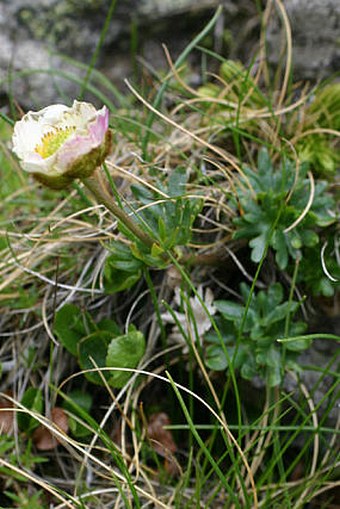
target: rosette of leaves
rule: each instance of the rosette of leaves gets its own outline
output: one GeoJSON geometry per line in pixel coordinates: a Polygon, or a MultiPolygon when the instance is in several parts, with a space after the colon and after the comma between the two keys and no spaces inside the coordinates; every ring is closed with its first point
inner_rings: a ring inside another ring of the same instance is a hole
{"type": "Polygon", "coordinates": [[[233,221],[236,228],[234,235],[235,239],[248,238],[251,251],[251,258],[256,264],[260,261],[267,247],[274,249],[276,262],[280,270],[286,269],[290,257],[294,259],[305,255],[304,248],[310,248],[316,246],[319,242],[319,231],[334,223],[335,202],[332,196],[328,191],[328,183],[324,181],[311,182],[311,177],[307,176],[308,168],[307,164],[302,164],[297,170],[295,162],[284,157],[280,165],[275,168],[266,149],[260,149],[258,157],[258,164],[256,169],[246,167],[237,187],[237,205],[241,213],[233,221]],[[312,196],[311,207],[307,207],[310,196],[312,196]],[[312,185],[314,189],[311,195],[312,185]]]}
{"type": "Polygon", "coordinates": [[[132,287],[140,278],[143,272],[143,267],[148,266],[160,268],[165,268],[168,264],[166,252],[174,249],[178,246],[184,246],[191,240],[193,224],[203,205],[203,201],[200,197],[190,198],[186,197],[186,186],[187,176],[184,168],[177,168],[170,175],[167,186],[158,183],[159,193],[149,190],[142,186],[132,186],[131,188],[136,200],[139,209],[138,217],[141,227],[147,230],[151,237],[155,239],[155,244],[150,250],[140,242],[136,242],[127,229],[120,225],[120,229],[126,237],[132,239],[130,244],[116,241],[106,247],[110,253],[106,260],[104,270],[104,285],[106,290],[111,293],[121,291],[132,287]]]}
{"type": "Polygon", "coordinates": [[[295,359],[300,352],[309,346],[309,341],[304,339],[287,342],[284,346],[276,340],[287,335],[291,337],[301,335],[306,329],[306,323],[299,321],[293,322],[291,318],[299,307],[299,303],[292,300],[284,301],[284,292],[282,286],[278,283],[271,285],[267,291],[262,290],[252,296],[248,310],[245,303],[249,300],[250,288],[245,283],[241,283],[240,287],[243,303],[226,300],[218,300],[213,303],[219,313],[216,317],[221,336],[211,333],[205,336],[206,345],[205,354],[205,362],[208,368],[217,371],[226,370],[231,362],[233,367],[244,379],[250,380],[259,375],[271,387],[281,384],[286,367],[295,371],[299,369],[295,359]]]}
{"type": "Polygon", "coordinates": [[[131,189],[138,203],[142,208],[139,213],[139,217],[148,228],[153,236],[164,251],[185,245],[191,240],[192,234],[192,227],[195,220],[203,205],[203,201],[200,196],[194,197],[187,197],[186,193],[187,175],[185,168],[177,167],[170,175],[166,186],[158,182],[159,193],[151,191],[145,187],[139,186],[132,186],[131,189]]]}

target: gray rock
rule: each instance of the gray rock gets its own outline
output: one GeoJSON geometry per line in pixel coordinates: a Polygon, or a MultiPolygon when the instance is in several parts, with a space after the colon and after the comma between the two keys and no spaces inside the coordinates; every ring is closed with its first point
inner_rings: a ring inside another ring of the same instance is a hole
{"type": "Polygon", "coordinates": [[[82,62],[88,63],[97,43],[101,29],[104,23],[108,0],[87,0],[81,2],[76,0],[37,0],[33,2],[25,0],[3,1],[0,6],[0,32],[1,36],[0,55],[0,92],[12,94],[20,104],[40,107],[53,102],[66,100],[77,95],[80,89],[76,83],[81,77],[84,71],[80,70],[75,66],[65,62],[58,54],[64,54],[82,62]],[[65,72],[70,74],[65,76],[65,72]]]}
{"type": "MultiPolygon", "coordinates": [[[[79,94],[81,88],[80,81],[86,70],[80,68],[76,63],[89,64],[99,39],[112,0],[19,0],[0,0],[0,95],[10,94],[24,107],[41,107],[56,101],[68,101],[79,94]],[[66,61],[59,54],[68,56],[77,63],[66,61]]],[[[216,33],[227,29],[235,41],[228,56],[241,57],[249,64],[258,43],[258,25],[255,2],[248,0],[117,0],[116,8],[105,38],[105,42],[96,65],[116,85],[123,87],[123,79],[133,73],[130,43],[131,28],[135,27],[137,35],[137,52],[155,67],[167,67],[161,44],[166,42],[174,58],[208,21],[217,5],[224,4],[224,14],[216,27],[216,33]]],[[[336,0],[284,0],[291,21],[294,40],[294,64],[298,77],[315,79],[331,74],[339,64],[340,56],[338,29],[340,21],[340,3],[336,0]]],[[[273,15],[268,32],[269,56],[272,62],[277,62],[280,45],[280,24],[278,15],[273,15]]]]}
{"type": "MultiPolygon", "coordinates": [[[[293,60],[294,76],[297,78],[317,80],[329,76],[340,69],[340,0],[285,0],[284,4],[290,21],[293,40],[293,60]]],[[[280,58],[282,30],[282,21],[278,15],[272,15],[268,36],[270,60],[276,64],[280,58]]]]}
{"type": "MultiPolygon", "coordinates": [[[[3,0],[0,5],[0,94],[9,93],[23,105],[43,106],[52,102],[64,101],[79,94],[80,86],[76,83],[83,76],[85,71],[58,56],[59,54],[66,55],[80,63],[89,64],[99,39],[111,1],[107,0],[24,0],[3,0]]],[[[155,28],[162,20],[190,12],[194,16],[218,5],[220,0],[141,0],[118,0],[114,15],[109,26],[97,68],[108,70],[108,61],[113,69],[118,60],[121,70],[109,73],[110,78],[118,74],[121,82],[131,71],[131,59],[129,43],[132,22],[138,24],[141,32],[146,27],[155,28]]]]}
{"type": "Polygon", "coordinates": [[[141,0],[138,5],[138,13],[145,16],[149,19],[157,19],[161,17],[171,17],[175,15],[198,12],[208,8],[216,7],[224,2],[212,0],[162,0],[141,0]]]}

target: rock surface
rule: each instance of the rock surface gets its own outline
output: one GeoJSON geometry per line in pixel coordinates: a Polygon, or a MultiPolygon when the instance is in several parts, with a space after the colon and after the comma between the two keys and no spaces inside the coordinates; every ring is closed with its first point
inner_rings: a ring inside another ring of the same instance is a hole
{"type": "MultiPolygon", "coordinates": [[[[0,5],[0,95],[10,94],[24,107],[41,107],[52,102],[68,100],[78,95],[80,88],[79,81],[86,71],[76,64],[88,64],[95,50],[112,0],[1,0],[0,5]],[[73,58],[76,62],[65,61],[60,54],[73,58]]],[[[208,21],[217,5],[224,4],[224,14],[214,33],[228,31],[235,40],[233,56],[240,56],[250,61],[252,46],[257,47],[259,34],[246,27],[257,26],[255,1],[246,0],[117,0],[115,9],[96,68],[103,71],[116,85],[121,86],[124,78],[133,72],[133,52],[140,54],[155,67],[166,65],[161,44],[165,41],[175,56],[208,21]],[[135,33],[135,49],[131,49],[131,32],[135,33]]],[[[336,0],[284,0],[291,23],[294,41],[294,66],[299,78],[317,79],[332,73],[339,64],[340,52],[338,33],[340,22],[340,3],[336,0]]],[[[278,62],[282,23],[278,14],[273,13],[268,33],[269,55],[273,63],[278,62]]],[[[230,56],[230,46],[225,56],[230,56]]]]}
{"type": "MultiPolygon", "coordinates": [[[[98,43],[112,0],[23,0],[5,0],[0,3],[0,94],[9,93],[22,104],[40,106],[77,95],[80,91],[77,82],[86,71],[80,69],[76,63],[89,64],[98,43]],[[75,63],[67,62],[60,55],[67,56],[74,59],[75,63]]],[[[135,29],[139,38],[140,32],[146,30],[149,34],[161,25],[166,31],[166,20],[170,20],[168,30],[173,31],[171,24],[174,18],[186,14],[186,21],[190,27],[189,20],[213,10],[219,4],[219,0],[147,0],[118,0],[105,37],[105,41],[96,67],[100,69],[102,64],[107,72],[109,64],[114,70],[117,60],[121,71],[109,73],[109,77],[123,78],[131,72],[131,53],[130,42],[131,30],[135,29]]]]}
{"type": "MultiPolygon", "coordinates": [[[[329,76],[333,73],[339,71],[340,65],[340,0],[285,0],[284,3],[290,22],[293,40],[293,62],[294,76],[298,78],[316,80],[329,76]]],[[[276,13],[271,21],[267,39],[269,43],[269,54],[272,62],[277,63],[280,57],[282,33],[282,21],[276,13]]]]}

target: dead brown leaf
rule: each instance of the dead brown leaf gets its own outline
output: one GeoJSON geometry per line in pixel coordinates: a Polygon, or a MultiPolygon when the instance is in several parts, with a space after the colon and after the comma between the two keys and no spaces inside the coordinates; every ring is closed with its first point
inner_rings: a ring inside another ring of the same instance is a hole
{"type": "Polygon", "coordinates": [[[172,476],[178,475],[180,472],[180,467],[174,455],[177,450],[177,446],[173,438],[171,431],[163,428],[171,424],[169,416],[164,412],[160,412],[151,415],[149,419],[147,430],[147,434],[151,445],[156,452],[164,458],[164,468],[167,473],[172,476]]]}
{"type": "Polygon", "coordinates": [[[176,453],[177,447],[174,441],[171,431],[165,429],[163,427],[171,424],[169,417],[165,412],[161,412],[150,415],[147,431],[147,434],[152,446],[157,453],[164,457],[168,457],[169,453],[176,453]]]}
{"type": "Polygon", "coordinates": [[[10,409],[14,407],[13,406],[10,402],[1,401],[0,404],[0,434],[10,434],[13,432],[14,416],[14,411],[10,409]]]}
{"type": "MultiPolygon", "coordinates": [[[[32,439],[37,449],[46,451],[54,449],[59,444],[58,439],[49,431],[50,430],[41,424],[34,432],[32,436],[32,439]]],[[[65,412],[62,408],[58,407],[54,407],[51,411],[51,421],[57,428],[67,434],[69,428],[68,425],[68,418],[65,412]]]]}

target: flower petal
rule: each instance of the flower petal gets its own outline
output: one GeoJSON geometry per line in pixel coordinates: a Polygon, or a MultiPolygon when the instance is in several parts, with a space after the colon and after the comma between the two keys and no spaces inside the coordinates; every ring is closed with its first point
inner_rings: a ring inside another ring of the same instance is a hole
{"type": "Polygon", "coordinates": [[[72,107],[59,104],[49,106],[37,112],[30,111],[19,121],[15,124],[13,136],[13,151],[19,158],[24,170],[33,173],[35,178],[42,176],[41,181],[48,182],[48,177],[52,177],[53,183],[59,184],[54,180],[60,176],[67,175],[66,181],[86,174],[88,176],[103,160],[109,152],[111,136],[108,128],[109,114],[106,106],[97,111],[93,105],[85,102],[74,101],[72,107]],[[61,129],[65,133],[60,133],[61,129]]]}
{"type": "Polygon", "coordinates": [[[108,127],[108,109],[104,106],[98,113],[97,117],[89,125],[86,134],[82,135],[76,133],[69,138],[56,153],[57,157],[56,163],[58,167],[58,171],[62,172],[76,160],[82,156],[87,154],[99,146],[104,143],[106,134],[108,127]]]}
{"type": "Polygon", "coordinates": [[[13,137],[13,150],[20,159],[24,159],[27,153],[34,152],[35,148],[47,131],[51,130],[53,126],[64,112],[70,108],[60,104],[56,104],[47,107],[37,112],[30,111],[25,114],[22,119],[15,123],[13,137]]]}

